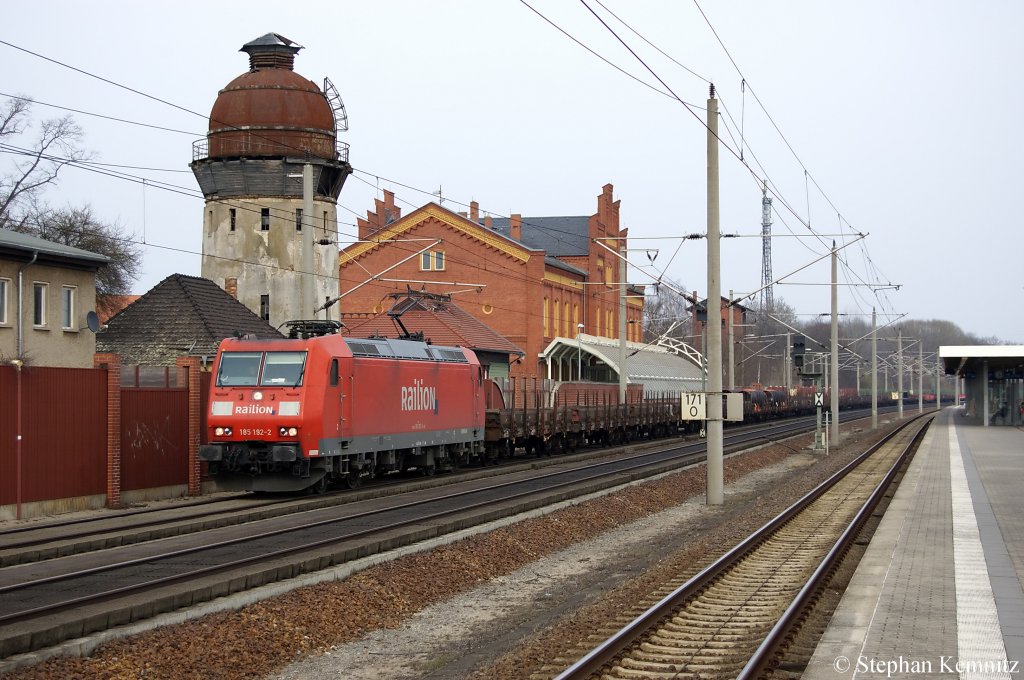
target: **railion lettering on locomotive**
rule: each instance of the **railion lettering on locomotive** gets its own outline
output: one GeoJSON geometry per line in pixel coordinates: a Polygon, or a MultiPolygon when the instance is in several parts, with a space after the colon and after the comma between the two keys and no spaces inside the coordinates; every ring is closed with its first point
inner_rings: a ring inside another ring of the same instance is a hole
{"type": "Polygon", "coordinates": [[[249,405],[242,406],[236,405],[234,411],[235,415],[274,415],[275,412],[273,406],[268,406],[253,404],[247,404],[249,405]]]}
{"type": "Polygon", "coordinates": [[[424,386],[422,380],[415,379],[412,386],[403,386],[401,389],[401,411],[432,411],[436,415],[438,410],[438,406],[436,398],[436,387],[430,386],[424,386]]]}

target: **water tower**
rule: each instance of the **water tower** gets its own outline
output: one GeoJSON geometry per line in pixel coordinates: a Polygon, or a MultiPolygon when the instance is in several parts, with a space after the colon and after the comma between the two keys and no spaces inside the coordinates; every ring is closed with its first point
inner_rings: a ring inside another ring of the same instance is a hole
{"type": "Polygon", "coordinates": [[[220,91],[210,113],[207,137],[194,143],[192,169],[206,199],[203,226],[201,275],[215,282],[275,327],[290,319],[324,318],[326,312],[313,310],[338,294],[337,198],[352,168],[348,162],[348,145],[338,139],[339,132],[347,130],[347,118],[343,103],[332,83],[325,77],[323,88],[292,70],[296,53],[303,47],[276,33],[269,33],[242,46],[250,60],[250,70],[234,79],[220,91]],[[312,169],[311,212],[309,196],[304,196],[304,167],[312,169]],[[303,306],[303,276],[312,301],[303,306]]]}

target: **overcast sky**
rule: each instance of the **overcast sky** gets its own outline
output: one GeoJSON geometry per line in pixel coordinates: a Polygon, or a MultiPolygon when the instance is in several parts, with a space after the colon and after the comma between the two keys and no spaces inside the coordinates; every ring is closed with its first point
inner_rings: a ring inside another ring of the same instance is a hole
{"type": "MultiPolygon", "coordinates": [[[[761,183],[766,179],[774,195],[772,269],[776,278],[805,267],[786,282],[773,293],[806,316],[829,311],[829,265],[826,244],[868,237],[842,250],[841,287],[839,311],[851,315],[879,314],[950,320],[974,335],[1024,343],[1024,231],[1021,227],[1022,95],[1024,2],[923,2],[718,1],[527,0],[564,34],[519,0],[409,1],[325,2],[27,2],[5,5],[0,41],[2,68],[0,93],[171,129],[167,131],[75,113],[98,162],[120,165],[136,182],[69,168],[47,197],[52,204],[91,204],[98,218],[119,223],[146,243],[139,294],[174,272],[199,275],[203,200],[188,165],[219,89],[249,68],[242,44],[271,31],[303,45],[295,69],[318,84],[331,78],[347,106],[353,174],[342,191],[338,213],[343,240],[383,188],[394,190],[405,213],[429,201],[440,187],[445,206],[459,212],[472,199],[491,215],[592,215],[603,184],[612,183],[633,247],[659,250],[650,272],[706,292],[706,243],[679,237],[706,231],[706,132],[703,123],[710,79],[721,101],[721,231],[750,237],[722,241],[722,291],[755,292],[761,282],[761,183]],[[690,108],[681,105],[589,10],[589,5],[690,108]],[[159,99],[162,103],[73,70],[68,65],[159,99]],[[641,81],[631,79],[573,41],[566,33],[641,81]],[[899,290],[877,291],[863,284],[900,284],[899,290]],[[170,192],[155,182],[180,186],[170,192]]],[[[648,284],[654,279],[635,269],[630,282],[648,284]]],[[[64,112],[36,104],[37,118],[64,112]]],[[[630,259],[646,265],[643,252],[630,259]]]]}

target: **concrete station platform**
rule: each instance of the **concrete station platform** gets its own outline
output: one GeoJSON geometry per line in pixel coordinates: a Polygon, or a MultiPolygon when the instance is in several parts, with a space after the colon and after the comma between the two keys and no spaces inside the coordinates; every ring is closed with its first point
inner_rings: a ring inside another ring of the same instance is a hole
{"type": "Polygon", "coordinates": [[[985,427],[965,417],[963,409],[950,407],[938,413],[869,546],[803,677],[812,679],[863,678],[1024,678],[1024,429],[1017,427],[985,427]]]}

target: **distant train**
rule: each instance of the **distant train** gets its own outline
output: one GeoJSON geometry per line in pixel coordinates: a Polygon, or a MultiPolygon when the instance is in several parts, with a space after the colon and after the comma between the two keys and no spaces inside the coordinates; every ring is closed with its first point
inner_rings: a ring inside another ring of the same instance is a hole
{"type": "MultiPolygon", "coordinates": [[[[484,465],[522,453],[546,454],[571,450],[591,444],[621,443],[639,438],[677,435],[689,426],[682,420],[679,394],[645,394],[642,385],[630,385],[625,403],[619,403],[618,386],[599,383],[560,383],[553,390],[538,381],[510,380],[501,383],[487,379],[475,353],[465,348],[439,346],[411,340],[350,338],[336,334],[337,322],[293,322],[290,339],[228,338],[221,343],[214,363],[207,422],[209,443],[200,446],[199,458],[209,464],[209,473],[221,489],[290,492],[307,489],[322,493],[330,483],[356,487],[366,478],[413,470],[426,475],[471,464],[484,465]]],[[[743,389],[745,420],[763,420],[814,411],[814,389],[743,389]]],[[[852,396],[840,392],[844,407],[856,405],[852,396]]]]}

